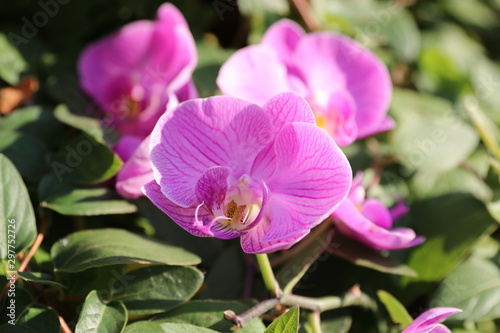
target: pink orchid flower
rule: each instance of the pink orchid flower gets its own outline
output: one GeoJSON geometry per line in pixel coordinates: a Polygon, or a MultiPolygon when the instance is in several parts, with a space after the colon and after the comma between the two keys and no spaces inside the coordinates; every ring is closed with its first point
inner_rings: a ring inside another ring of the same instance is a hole
{"type": "Polygon", "coordinates": [[[143,195],[141,187],[154,179],[150,159],[150,137],[146,137],[138,146],[130,145],[133,147],[137,147],[129,158],[126,159],[116,178],[116,182],[115,186],[118,194],[127,199],[136,199],[143,195]]]}
{"type": "Polygon", "coordinates": [[[448,328],[441,324],[446,318],[452,315],[463,311],[457,308],[447,307],[441,307],[437,308],[433,308],[426,311],[419,316],[407,327],[401,333],[452,333],[448,328]]]}
{"type": "Polygon", "coordinates": [[[155,180],[144,186],[144,192],[149,199],[184,229],[196,236],[229,239],[240,237],[242,249],[248,253],[266,253],[288,248],[309,233],[310,229],[328,217],[346,196],[350,187],[352,171],[345,156],[332,139],[321,129],[316,126],[312,111],[305,100],[297,94],[289,92],[275,96],[261,107],[246,101],[227,96],[220,96],[192,100],[182,103],[174,110],[162,116],[151,134],[151,158],[155,180]]]}
{"type": "Polygon", "coordinates": [[[295,91],[305,97],[314,112],[317,124],[328,132],[340,146],[348,145],[358,139],[394,128],[394,121],[386,115],[390,101],[392,88],[389,73],[385,66],[375,55],[346,36],[325,32],[317,32],[306,34],[300,26],[289,20],[280,20],[268,29],[259,45],[252,45],[235,52],[221,68],[216,82],[224,94],[249,100],[261,105],[275,94],[286,91],[295,91]]]}
{"type": "Polygon", "coordinates": [[[379,200],[365,198],[365,190],[361,184],[363,173],[358,173],[354,179],[348,196],[333,213],[334,222],[340,232],[376,250],[395,250],[407,248],[415,246],[423,242],[425,238],[421,236],[417,236],[413,230],[408,228],[393,228],[392,224],[397,219],[408,212],[408,207],[401,201],[391,210],[387,209],[379,200]]]}
{"type": "Polygon", "coordinates": [[[142,195],[141,187],[153,179],[149,158],[149,136],[156,122],[165,111],[176,106],[180,102],[199,96],[191,79],[197,60],[195,44],[186,22],[181,13],[172,4],[163,4],[158,10],[156,21],[136,21],[125,26],[118,31],[88,46],[81,55],[78,66],[83,90],[87,92],[111,120],[111,123],[123,136],[113,148],[125,163],[117,176],[116,190],[124,198],[135,199],[142,195]]]}
{"type": "Polygon", "coordinates": [[[186,22],[181,13],[172,5],[167,3],[159,7],[156,21],[141,20],[128,24],[116,32],[88,46],[83,52],[79,60],[78,67],[82,88],[112,120],[112,123],[122,135],[133,135],[143,139],[150,134],[156,122],[165,111],[168,104],[196,97],[197,93],[190,79],[197,62],[196,45],[186,22]]]}

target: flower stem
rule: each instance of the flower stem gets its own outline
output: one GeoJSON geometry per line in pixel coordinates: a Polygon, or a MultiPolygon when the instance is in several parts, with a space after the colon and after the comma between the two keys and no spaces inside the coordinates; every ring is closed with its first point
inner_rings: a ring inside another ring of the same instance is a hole
{"type": "Polygon", "coordinates": [[[307,330],[311,333],[322,333],[321,323],[320,312],[318,311],[311,311],[307,316],[307,321],[309,325],[309,330],[307,330]]]}
{"type": "Polygon", "coordinates": [[[281,291],[275,277],[267,254],[256,254],[256,258],[259,266],[264,283],[267,289],[272,295],[277,296],[281,295],[281,291]]]}

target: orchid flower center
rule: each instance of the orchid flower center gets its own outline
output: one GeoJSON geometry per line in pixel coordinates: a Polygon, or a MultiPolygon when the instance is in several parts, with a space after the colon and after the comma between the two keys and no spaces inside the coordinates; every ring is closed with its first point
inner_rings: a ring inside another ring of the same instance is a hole
{"type": "Polygon", "coordinates": [[[261,215],[262,207],[266,204],[265,195],[265,191],[259,183],[253,180],[246,174],[240,177],[237,181],[230,185],[226,194],[225,198],[221,203],[215,207],[207,207],[203,203],[199,206],[205,207],[212,217],[209,222],[204,224],[204,229],[212,229],[213,232],[222,232],[227,234],[231,234],[245,232],[252,228],[261,220],[262,214],[261,215]]]}

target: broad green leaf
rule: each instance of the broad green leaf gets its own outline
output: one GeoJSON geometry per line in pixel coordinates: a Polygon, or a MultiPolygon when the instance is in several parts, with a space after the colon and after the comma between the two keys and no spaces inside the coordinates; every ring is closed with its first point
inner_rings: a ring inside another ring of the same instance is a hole
{"type": "Polygon", "coordinates": [[[431,301],[432,306],[438,307],[445,306],[461,308],[464,312],[456,314],[449,319],[453,321],[462,320],[470,320],[475,321],[481,319],[491,319],[500,318],[500,285],[500,272],[499,267],[492,262],[488,260],[471,257],[445,278],[440,284],[431,301]]]}
{"type": "Polygon", "coordinates": [[[474,88],[474,96],[482,103],[480,105],[484,112],[488,112],[489,117],[493,118],[497,125],[500,124],[500,112],[498,112],[500,105],[500,94],[497,93],[500,86],[500,63],[487,59],[483,59],[480,61],[476,60],[471,70],[471,78],[474,88]],[[485,107],[489,105],[489,109],[485,107]]]}
{"type": "MultiPolygon", "coordinates": [[[[208,300],[206,301],[192,301],[177,307],[157,317],[150,321],[140,321],[128,326],[124,332],[131,333],[153,332],[156,328],[158,332],[163,323],[180,323],[189,324],[210,329],[220,333],[229,333],[233,332],[232,328],[234,324],[226,319],[223,313],[227,310],[233,310],[235,313],[240,314],[248,309],[248,307],[238,302],[232,302],[208,300]]],[[[260,333],[264,332],[265,328],[264,324],[258,318],[254,318],[238,331],[240,333],[260,333]]]]}
{"type": "Polygon", "coordinates": [[[52,146],[56,143],[60,143],[63,132],[64,134],[65,126],[55,118],[51,110],[37,106],[29,106],[31,107],[20,108],[8,115],[0,117],[0,131],[13,131],[38,138],[48,146],[52,146]]]}
{"type": "Polygon", "coordinates": [[[275,320],[271,325],[269,325],[265,331],[265,333],[294,333],[298,332],[299,318],[299,307],[295,306],[275,320]]]}
{"type": "Polygon", "coordinates": [[[18,272],[19,277],[24,280],[27,281],[34,282],[42,284],[51,286],[55,286],[64,288],[65,286],[58,282],[54,281],[54,278],[50,275],[45,273],[35,272],[18,272]]]}
{"type": "MultiPolygon", "coordinates": [[[[0,196],[0,216],[3,216],[0,220],[0,237],[2,245],[0,248],[0,258],[5,259],[11,254],[17,254],[31,246],[35,239],[37,233],[35,217],[28,192],[22,179],[18,172],[10,161],[4,155],[0,154],[0,190],[2,193],[0,196]]],[[[16,267],[8,267],[13,270],[16,267]]]]}
{"type": "Polygon", "coordinates": [[[138,206],[140,215],[148,219],[151,223],[155,230],[155,236],[160,239],[168,243],[182,248],[194,253],[200,257],[205,265],[212,266],[215,260],[219,257],[227,243],[223,240],[213,237],[197,237],[187,232],[171,219],[161,210],[151,203],[149,199],[143,197],[133,202],[138,206]]]}
{"type": "Polygon", "coordinates": [[[394,130],[391,139],[394,151],[403,165],[410,171],[417,170],[439,172],[444,172],[455,168],[469,156],[478,144],[479,138],[477,133],[473,128],[458,117],[452,108],[450,103],[442,99],[397,89],[394,93],[391,109],[398,125],[394,130]]]}
{"type": "Polygon", "coordinates": [[[118,333],[123,331],[127,321],[127,311],[125,307],[122,303],[113,301],[109,303],[104,303],[99,297],[96,291],[90,292],[85,301],[77,323],[75,333],[107,333],[114,332],[118,333]]]}
{"type": "Polygon", "coordinates": [[[466,24],[470,24],[478,27],[485,28],[489,28],[495,26],[497,23],[497,18],[494,11],[481,1],[477,0],[465,0],[459,1],[447,0],[442,3],[445,9],[453,16],[460,21],[466,24]]]}
{"type": "Polygon", "coordinates": [[[378,290],[377,295],[382,303],[383,303],[390,316],[392,321],[396,323],[400,324],[400,328],[403,329],[407,327],[413,320],[409,314],[404,306],[393,296],[389,293],[383,290],[378,290]]]}
{"type": "Polygon", "coordinates": [[[324,333],[325,332],[348,333],[352,325],[352,317],[346,314],[344,315],[336,315],[334,318],[330,319],[322,317],[321,320],[321,327],[324,333]]]}
{"type": "Polygon", "coordinates": [[[223,252],[211,267],[206,277],[203,290],[199,298],[210,299],[229,300],[241,297],[243,286],[245,279],[245,264],[240,246],[238,245],[230,248],[223,252]]]}
{"type": "Polygon", "coordinates": [[[75,128],[79,129],[93,137],[93,138],[99,142],[103,142],[104,130],[100,122],[96,119],[75,114],[70,112],[66,105],[58,105],[54,111],[54,115],[57,119],[63,123],[75,128]]]}
{"type": "Polygon", "coordinates": [[[181,333],[215,333],[217,332],[210,329],[204,328],[201,327],[188,324],[187,324],[165,323],[160,325],[161,328],[163,332],[168,333],[172,332],[181,333]]]}
{"type": "Polygon", "coordinates": [[[488,213],[484,204],[470,195],[464,194],[449,194],[416,203],[403,219],[409,219],[416,233],[425,236],[426,240],[423,244],[408,250],[408,256],[406,261],[410,267],[418,273],[418,278],[403,277],[401,281],[405,288],[403,293],[397,297],[404,301],[412,299],[433,285],[432,283],[441,280],[467,256],[478,241],[492,233],[499,226],[488,213]]]}
{"type": "Polygon", "coordinates": [[[59,181],[88,184],[96,184],[104,181],[115,175],[120,169],[123,163],[118,156],[106,146],[84,132],[67,141],[63,142],[59,151],[53,155],[50,166],[59,181]]]}
{"type": "Polygon", "coordinates": [[[130,314],[150,314],[164,312],[190,299],[198,291],[202,284],[204,276],[200,271],[195,268],[188,266],[162,266],[150,266],[133,270],[127,273],[115,282],[111,290],[112,299],[123,303],[130,314]]]}
{"type": "Polygon", "coordinates": [[[107,188],[76,188],[71,185],[57,180],[56,176],[52,175],[48,175],[42,179],[39,185],[38,193],[41,206],[58,212],[64,215],[80,215],[84,216],[116,214],[127,214],[137,211],[137,207],[131,203],[118,197],[115,192],[107,188]]]}
{"type": "Polygon", "coordinates": [[[381,272],[407,276],[417,276],[416,272],[411,268],[399,262],[392,257],[384,256],[378,251],[368,248],[355,241],[348,238],[336,232],[332,241],[332,245],[329,250],[332,253],[351,262],[357,265],[367,267],[381,272]]]}
{"type": "Polygon", "coordinates": [[[34,182],[39,181],[48,170],[45,161],[46,148],[43,142],[38,138],[17,132],[9,131],[2,131],[2,139],[0,143],[0,152],[10,159],[22,176],[29,181],[34,182]]]}
{"type": "Polygon", "coordinates": [[[493,195],[492,191],[482,179],[472,172],[461,168],[458,168],[442,173],[419,171],[410,179],[410,188],[417,199],[424,199],[444,195],[448,193],[471,193],[477,198],[483,201],[489,201],[493,195]]]}
{"type": "Polygon", "coordinates": [[[388,39],[390,45],[394,50],[398,57],[405,61],[410,62],[414,61],[418,56],[420,49],[420,33],[412,15],[406,10],[402,10],[396,14],[398,15],[392,15],[388,10],[386,16],[382,15],[380,19],[384,24],[380,24],[383,29],[382,34],[384,34],[388,39]]]}
{"type": "Polygon", "coordinates": [[[199,257],[180,248],[161,243],[155,240],[151,239],[119,229],[113,229],[103,229],[87,230],[74,233],[60,240],[52,246],[51,253],[55,271],[66,272],[77,272],[90,268],[111,265],[134,263],[147,264],[190,265],[194,265],[200,263],[199,257]]]}
{"type": "Polygon", "coordinates": [[[276,278],[280,286],[283,286],[283,293],[290,293],[294,287],[307,272],[311,266],[323,253],[328,247],[332,239],[332,235],[331,229],[321,229],[319,234],[317,234],[316,230],[303,241],[311,242],[308,246],[295,255],[280,269],[276,275],[276,278]]]}
{"type": "Polygon", "coordinates": [[[29,333],[33,332],[54,333],[60,333],[60,325],[58,316],[53,310],[49,308],[36,303],[28,292],[20,288],[16,288],[15,292],[15,296],[11,297],[7,295],[6,301],[10,303],[5,303],[0,314],[1,318],[0,331],[3,333],[15,333],[24,332],[29,333]],[[7,308],[11,305],[11,300],[14,300],[15,312],[15,325],[12,325],[6,321],[13,319],[13,316],[8,316],[11,310],[7,308]]]}
{"type": "Polygon", "coordinates": [[[462,104],[472,120],[474,125],[478,131],[483,141],[486,146],[494,155],[496,159],[500,161],[500,129],[496,126],[494,122],[480,107],[476,98],[469,96],[468,98],[464,99],[462,104]]]}
{"type": "Polygon", "coordinates": [[[2,79],[11,85],[14,85],[18,83],[22,73],[28,69],[28,65],[21,55],[9,40],[9,35],[11,38],[12,33],[7,34],[7,36],[1,32],[0,37],[0,78],[2,79]]]}

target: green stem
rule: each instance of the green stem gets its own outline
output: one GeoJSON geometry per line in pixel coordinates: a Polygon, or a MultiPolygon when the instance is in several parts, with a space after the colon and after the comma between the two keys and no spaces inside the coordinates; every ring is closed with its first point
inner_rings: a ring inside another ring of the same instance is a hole
{"type": "Polygon", "coordinates": [[[273,295],[277,296],[281,293],[280,288],[277,282],[275,277],[267,254],[256,254],[256,258],[259,266],[264,283],[268,291],[273,295]]]}
{"type": "Polygon", "coordinates": [[[311,311],[307,316],[307,321],[309,326],[309,330],[307,330],[311,333],[322,333],[321,323],[320,312],[316,311],[311,311]]]}

